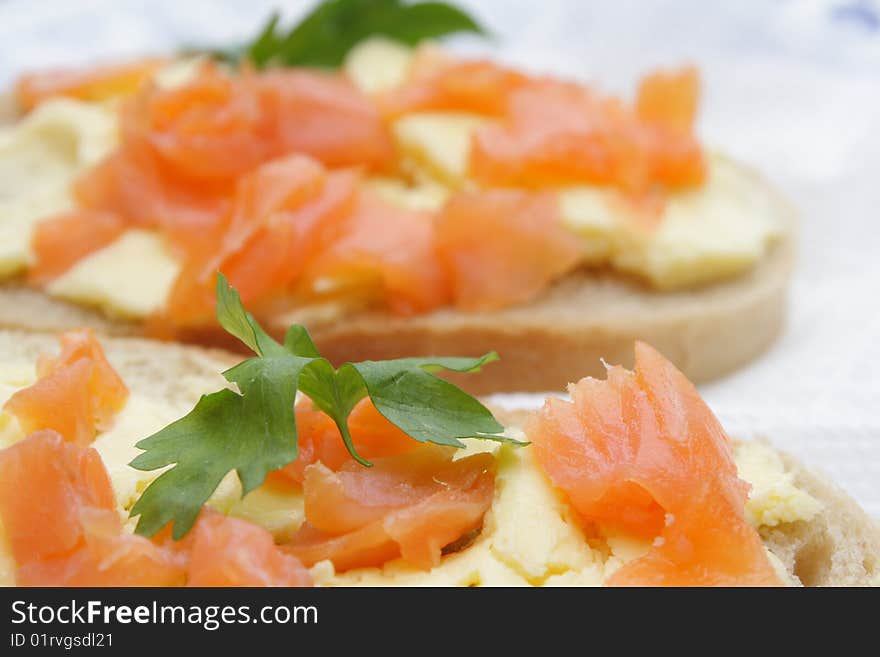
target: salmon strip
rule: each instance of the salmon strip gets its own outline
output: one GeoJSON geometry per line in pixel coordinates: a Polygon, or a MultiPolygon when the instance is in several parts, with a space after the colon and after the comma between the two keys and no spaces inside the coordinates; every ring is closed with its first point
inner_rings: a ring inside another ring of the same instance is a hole
{"type": "Polygon", "coordinates": [[[402,455],[374,459],[370,469],[351,460],[335,472],[319,462],[305,468],[304,490],[306,522],[283,548],[309,565],[328,558],[339,571],[357,567],[378,566],[391,559],[401,557],[417,568],[427,570],[439,564],[443,548],[480,527],[494,496],[494,458],[488,454],[479,454],[452,461],[454,449],[425,445],[402,455]]]}
{"type": "Polygon", "coordinates": [[[31,245],[35,261],[28,271],[28,282],[40,286],[47,284],[71,268],[78,261],[115,241],[125,229],[125,225],[118,215],[101,211],[75,210],[39,222],[35,228],[31,245]]]}
{"type": "Polygon", "coordinates": [[[455,306],[467,310],[491,310],[533,299],[554,280],[571,270],[582,259],[580,242],[561,224],[557,199],[551,193],[532,193],[514,190],[493,190],[491,191],[459,193],[450,200],[437,217],[437,251],[450,279],[455,306]]]}
{"type": "Polygon", "coordinates": [[[528,76],[485,60],[468,61],[456,59],[434,48],[420,48],[415,55],[406,80],[401,86],[380,96],[379,103],[385,116],[393,118],[409,112],[426,111],[447,111],[473,113],[489,116],[505,116],[510,94],[532,82],[528,76]]]}
{"type": "Polygon", "coordinates": [[[192,531],[191,550],[189,556],[187,586],[200,587],[289,586],[295,587],[312,586],[312,579],[308,571],[298,559],[282,551],[275,545],[271,534],[260,526],[240,519],[228,517],[206,508],[200,515],[192,531]]]}
{"type": "Polygon", "coordinates": [[[586,378],[570,387],[572,402],[552,399],[526,423],[526,434],[533,443],[540,466],[585,520],[605,531],[621,532],[654,542],[646,554],[622,566],[608,578],[608,585],[663,586],[764,586],[781,584],[756,530],[749,525],[743,512],[750,486],[738,477],[729,439],[692,384],[660,354],[645,343],[636,343],[634,372],[611,366],[605,381],[586,378]]]}
{"type": "Polygon", "coordinates": [[[54,431],[41,431],[0,452],[0,517],[16,566],[16,584],[20,586],[236,586],[311,586],[311,576],[299,561],[275,546],[268,531],[254,524],[204,509],[191,533],[179,542],[170,541],[170,527],[150,540],[126,530],[117,511],[110,479],[97,451],[66,442],[54,431]]]}
{"type": "MultiPolygon", "coordinates": [[[[332,470],[338,470],[351,458],[334,421],[326,414],[315,406],[311,400],[304,398],[297,403],[295,409],[298,439],[298,452],[297,459],[271,475],[273,479],[282,478],[292,483],[303,484],[304,472],[309,465],[320,462],[332,470]]],[[[419,444],[389,421],[376,409],[369,397],[360,400],[348,417],[348,428],[357,453],[367,459],[396,455],[415,450],[419,444]]]]}
{"type": "Polygon", "coordinates": [[[100,101],[133,93],[169,61],[163,58],[145,58],[140,60],[121,64],[102,66],[81,70],[61,69],[33,73],[22,76],[17,81],[15,91],[18,104],[24,111],[28,111],[44,101],[61,96],[87,101],[100,101]]]}
{"type": "Polygon", "coordinates": [[[108,426],[117,412],[121,410],[128,398],[128,388],[107,360],[100,344],[91,329],[77,329],[61,334],[61,354],[55,358],[43,356],[38,363],[38,379],[33,385],[15,392],[3,407],[16,417],[23,430],[28,433],[43,429],[51,429],[59,433],[65,440],[84,446],[92,442],[99,430],[108,426]]]}

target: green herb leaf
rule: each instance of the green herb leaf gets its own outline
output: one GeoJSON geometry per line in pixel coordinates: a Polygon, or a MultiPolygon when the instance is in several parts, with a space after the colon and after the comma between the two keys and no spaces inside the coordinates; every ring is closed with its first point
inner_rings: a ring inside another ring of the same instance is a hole
{"type": "Polygon", "coordinates": [[[238,390],[225,389],[202,397],[189,414],[136,444],[144,452],[129,464],[134,468],[148,471],[171,466],[148,486],[130,513],[139,517],[136,532],[150,537],[171,521],[175,541],[189,532],[201,508],[229,472],[236,471],[245,495],[263,482],[267,474],[295,460],[298,452],[294,402],[299,389],[334,421],[351,456],[367,467],[370,463],[357,454],[346,422],[355,405],[368,395],[381,415],[417,441],[464,447],[461,439],[470,437],[524,444],[501,435],[503,428],[484,405],[454,385],[431,374],[440,370],[473,372],[498,358],[494,351],[480,358],[411,358],[343,364],[338,370],[321,357],[304,326],[290,326],[283,345],[269,336],[243,306],[238,294],[219,273],[216,286],[218,322],[257,354],[223,373],[238,390]]]}
{"type": "Polygon", "coordinates": [[[238,293],[230,288],[221,273],[217,281],[217,316],[222,326],[259,354],[224,372],[224,378],[237,385],[239,393],[226,389],[203,397],[189,414],[135,445],[146,451],[131,462],[131,466],[140,470],[152,470],[174,464],[172,468],[158,477],[144,492],[132,509],[132,515],[140,515],[137,532],[150,537],[170,521],[174,521],[173,536],[176,540],[188,532],[203,505],[229,471],[236,470],[245,494],[260,485],[268,472],[281,467],[297,458],[297,443],[294,404],[300,373],[314,358],[297,355],[273,340],[243,308],[238,293]]]}
{"type": "Polygon", "coordinates": [[[257,36],[248,46],[217,52],[213,55],[228,61],[246,60],[258,68],[270,65],[326,67],[333,68],[340,66],[345,56],[357,43],[370,36],[380,35],[412,46],[425,39],[436,38],[459,32],[485,34],[483,28],[468,14],[451,4],[433,1],[410,3],[399,0],[324,0],[297,24],[286,32],[279,26],[279,14],[273,14],[257,36]]]}
{"type": "Polygon", "coordinates": [[[502,436],[494,435],[502,432],[503,428],[483,404],[454,385],[429,373],[441,369],[463,372],[478,372],[483,364],[497,360],[498,356],[493,352],[480,358],[473,359],[463,358],[412,358],[383,361],[367,361],[351,365],[359,374],[373,403],[379,412],[395,425],[417,441],[464,447],[459,439],[474,437],[519,442],[502,436]]]}

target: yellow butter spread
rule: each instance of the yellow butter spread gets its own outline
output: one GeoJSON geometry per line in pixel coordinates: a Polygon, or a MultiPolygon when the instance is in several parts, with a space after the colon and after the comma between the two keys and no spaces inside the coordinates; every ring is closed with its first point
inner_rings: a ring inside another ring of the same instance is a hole
{"type": "Polygon", "coordinates": [[[70,184],[78,173],[97,162],[116,145],[117,120],[114,111],[100,105],[67,99],[58,99],[45,102],[15,125],[0,130],[0,278],[16,275],[28,266],[32,258],[30,243],[35,224],[40,220],[71,207],[70,184]]]}
{"type": "Polygon", "coordinates": [[[107,246],[88,255],[48,285],[46,290],[50,295],[84,305],[97,306],[109,315],[135,319],[145,317],[163,308],[181,266],[157,233],[138,229],[125,231],[118,239],[107,246]]]}

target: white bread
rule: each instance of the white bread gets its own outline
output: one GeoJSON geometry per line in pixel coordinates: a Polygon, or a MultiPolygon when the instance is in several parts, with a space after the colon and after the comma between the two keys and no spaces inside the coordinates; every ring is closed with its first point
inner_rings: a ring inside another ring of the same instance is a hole
{"type": "MultiPolygon", "coordinates": [[[[794,581],[809,586],[856,586],[877,583],[880,572],[880,525],[863,511],[847,494],[820,474],[808,469],[789,456],[781,454],[787,470],[794,474],[796,484],[822,503],[823,510],[809,521],[788,522],[762,532],[765,544],[780,560],[794,581]]],[[[219,373],[240,358],[220,351],[126,338],[103,338],[102,343],[109,358],[135,395],[144,395],[172,405],[184,414],[195,402],[194,392],[215,390],[225,382],[219,373]]],[[[0,330],[0,364],[10,360],[31,362],[42,352],[56,352],[58,343],[55,336],[0,330]]],[[[499,411],[495,415],[508,427],[522,426],[526,411],[499,411]]]]}

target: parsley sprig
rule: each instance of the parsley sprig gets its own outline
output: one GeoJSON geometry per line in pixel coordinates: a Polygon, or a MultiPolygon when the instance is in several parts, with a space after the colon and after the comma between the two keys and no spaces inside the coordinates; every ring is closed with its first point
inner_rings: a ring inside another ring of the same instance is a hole
{"type": "Polygon", "coordinates": [[[479,358],[414,358],[346,363],[337,369],[320,355],[304,326],[291,325],[282,345],[266,333],[252,315],[245,310],[238,294],[219,273],[216,287],[218,320],[224,329],[247,345],[256,354],[223,373],[238,391],[227,388],[203,396],[189,414],[136,444],[143,452],[129,464],[138,470],[149,471],[174,465],[148,485],[130,513],[139,517],[136,532],[151,537],[169,522],[173,522],[173,539],[180,539],[190,530],[203,506],[229,471],[237,471],[244,495],[261,485],[268,473],[295,460],[298,452],[294,406],[297,389],[307,396],[334,421],[351,456],[366,467],[372,465],[357,453],[346,422],[354,406],[367,395],[380,413],[414,440],[462,448],[464,437],[519,443],[501,434],[503,428],[483,404],[454,385],[434,375],[437,371],[475,372],[498,357],[493,351],[479,358]]]}
{"type": "Polygon", "coordinates": [[[381,35],[408,45],[414,45],[423,40],[461,32],[485,34],[484,29],[464,11],[448,3],[431,1],[411,3],[400,0],[324,0],[297,24],[286,30],[281,27],[279,13],[274,13],[253,41],[243,46],[212,53],[218,58],[233,62],[245,60],[257,68],[273,65],[290,66],[339,67],[350,49],[362,40],[373,35],[381,35]]]}

